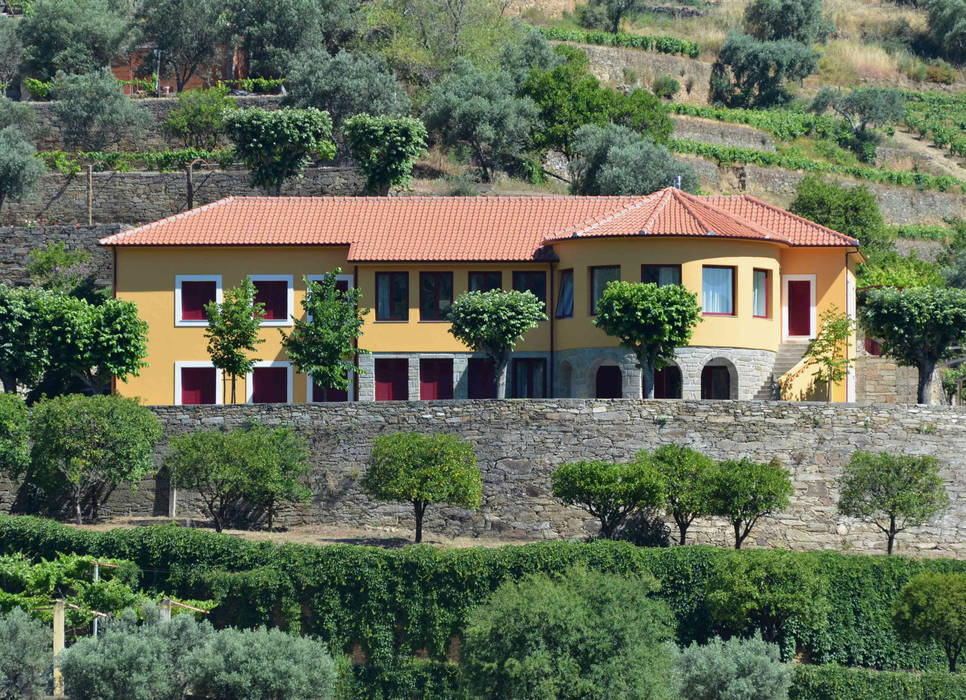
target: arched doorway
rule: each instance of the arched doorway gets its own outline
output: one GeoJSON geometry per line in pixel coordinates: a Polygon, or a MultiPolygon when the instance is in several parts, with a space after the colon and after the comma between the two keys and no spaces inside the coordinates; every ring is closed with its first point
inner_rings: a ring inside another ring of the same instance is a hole
{"type": "Polygon", "coordinates": [[[622,374],[620,368],[615,365],[605,365],[598,368],[596,376],[596,398],[622,398],[622,374]]]}
{"type": "Polygon", "coordinates": [[[701,380],[701,398],[709,400],[727,400],[733,398],[737,390],[731,367],[723,362],[713,360],[702,369],[701,380]]]}
{"type": "Polygon", "coordinates": [[[659,399],[682,399],[682,376],[680,368],[675,365],[668,365],[656,371],[654,377],[654,398],[659,399]]]}

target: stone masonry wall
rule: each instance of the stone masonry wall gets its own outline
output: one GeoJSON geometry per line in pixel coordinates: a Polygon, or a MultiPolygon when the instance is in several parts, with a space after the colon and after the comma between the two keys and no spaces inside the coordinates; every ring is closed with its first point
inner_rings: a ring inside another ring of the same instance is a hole
{"type": "MultiPolygon", "coordinates": [[[[153,409],[164,422],[167,437],[199,428],[240,426],[252,416],[269,425],[290,425],[309,440],[312,458],[311,488],[315,494],[310,507],[287,513],[288,521],[359,525],[412,525],[411,509],[402,504],[375,503],[360,492],[359,480],[365,469],[373,436],[384,432],[400,430],[456,433],[473,442],[483,478],[483,506],[477,511],[431,506],[426,519],[429,532],[548,539],[587,535],[595,530],[593,522],[581,509],[563,506],[550,495],[549,473],[561,463],[582,459],[627,460],[638,451],[670,443],[685,443],[717,459],[747,457],[762,461],[777,457],[792,474],[795,490],[791,506],[779,516],[763,518],[753,531],[749,545],[882,553],[885,541],[875,527],[836,514],[836,481],[854,449],[937,456],[952,504],[944,516],[922,528],[911,529],[897,538],[900,553],[966,557],[966,410],[959,408],[892,405],[849,405],[744,401],[556,400],[401,402],[261,406],[159,407],[153,409]]],[[[115,493],[104,514],[141,516],[167,513],[168,486],[162,481],[145,483],[133,498],[125,489],[115,493]]],[[[721,522],[700,521],[694,525],[694,540],[728,546],[731,529],[721,522]]],[[[178,516],[197,514],[196,504],[189,494],[178,494],[178,516]]],[[[8,510],[17,488],[0,481],[0,504],[8,510]]]]}
{"type": "Polygon", "coordinates": [[[29,252],[45,247],[49,244],[63,242],[67,250],[83,249],[92,253],[97,267],[96,280],[99,285],[108,287],[112,285],[113,275],[113,260],[110,250],[97,245],[98,239],[118,233],[122,227],[115,225],[99,225],[91,227],[62,226],[14,227],[0,228],[0,282],[11,285],[25,285],[30,283],[26,270],[29,252]]]}
{"type": "Polygon", "coordinates": [[[672,115],[673,129],[673,138],[717,145],[760,150],[775,152],[774,138],[767,132],[748,126],[717,121],[709,119],[672,115]]]}

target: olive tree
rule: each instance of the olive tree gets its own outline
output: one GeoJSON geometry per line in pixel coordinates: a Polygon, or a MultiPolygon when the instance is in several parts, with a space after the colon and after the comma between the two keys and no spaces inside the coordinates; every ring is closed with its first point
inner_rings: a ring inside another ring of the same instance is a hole
{"type": "Polygon", "coordinates": [[[952,61],[961,62],[966,58],[966,24],[962,21],[966,8],[966,0],[926,0],[923,4],[928,13],[928,26],[930,36],[946,58],[952,61]]]}
{"type": "Polygon", "coordinates": [[[840,491],[838,509],[842,514],[871,522],[887,536],[887,553],[892,554],[896,535],[910,526],[918,526],[943,511],[949,502],[939,471],[938,461],[934,457],[926,456],[918,457],[856,451],[852,456],[839,482],[840,491]]]}
{"type": "Polygon", "coordinates": [[[764,108],[780,105],[789,101],[790,96],[785,86],[788,82],[799,81],[812,74],[817,69],[819,54],[807,45],[791,39],[771,40],[760,40],[750,36],[733,32],[727,38],[721,49],[718,60],[712,65],[711,84],[711,98],[730,107],[764,108]]]}
{"type": "Polygon", "coordinates": [[[204,310],[209,323],[204,333],[207,340],[207,350],[214,366],[228,375],[231,381],[231,404],[236,402],[236,377],[251,373],[255,360],[248,355],[265,339],[259,337],[259,327],[264,315],[264,305],[255,301],[255,287],[253,282],[247,278],[236,287],[224,290],[222,303],[212,301],[205,305],[204,310]]]}
{"type": "Polygon", "coordinates": [[[52,637],[46,624],[32,617],[30,613],[16,606],[0,617],[0,700],[31,700],[45,697],[47,681],[52,667],[52,637]]]}
{"type": "Polygon", "coordinates": [[[371,116],[365,112],[349,118],[343,123],[342,130],[352,158],[366,177],[366,189],[370,194],[387,195],[390,188],[408,185],[411,178],[414,161],[425,153],[427,135],[426,128],[420,120],[408,117],[371,116]]]}
{"type": "Polygon", "coordinates": [[[4,127],[0,126],[0,212],[6,199],[18,201],[31,194],[40,178],[46,171],[44,164],[36,155],[35,147],[25,138],[18,126],[10,125],[4,127]]]}
{"type": "Polygon", "coordinates": [[[161,75],[174,77],[177,92],[181,92],[192,77],[207,68],[214,58],[223,34],[223,28],[219,20],[224,7],[222,0],[146,0],[137,6],[136,18],[143,37],[149,41],[160,54],[161,75]]]}
{"type": "Polygon", "coordinates": [[[679,530],[679,545],[685,545],[687,530],[694,520],[707,514],[709,509],[708,496],[708,477],[714,467],[714,462],[707,456],[693,449],[681,445],[669,444],[660,447],[652,453],[640,452],[637,459],[648,459],[664,482],[665,499],[664,507],[674,520],[679,530]]]}
{"type": "Polygon", "coordinates": [[[64,141],[69,148],[85,151],[103,151],[118,144],[123,138],[135,138],[146,128],[150,120],[148,113],[135,104],[123,91],[122,87],[108,67],[80,75],[69,75],[58,73],[55,86],[56,103],[54,113],[63,133],[64,141]]]}
{"type": "Polygon", "coordinates": [[[824,17],[823,0],[752,0],[744,9],[744,24],[748,33],[762,40],[792,39],[807,44],[825,41],[835,25],[824,17]]]}
{"type": "Polygon", "coordinates": [[[680,285],[659,285],[616,281],[608,284],[603,294],[596,304],[596,314],[593,323],[607,334],[618,338],[622,346],[633,352],[642,371],[643,397],[654,398],[654,372],[672,360],[676,348],[687,344],[700,317],[700,310],[696,295],[680,285]]]}
{"type": "Polygon", "coordinates": [[[0,101],[2,101],[6,90],[18,75],[19,66],[22,57],[23,45],[17,33],[18,20],[12,17],[0,17],[0,101]]]}
{"type": "Polygon", "coordinates": [[[374,440],[368,469],[361,482],[365,492],[377,500],[408,501],[413,505],[415,520],[415,543],[421,542],[423,521],[426,509],[430,504],[443,503],[474,510],[480,506],[482,484],[481,475],[477,466],[472,444],[455,436],[442,434],[424,435],[414,432],[399,432],[377,436],[374,440]]]}
{"type": "Polygon", "coordinates": [[[727,519],[733,527],[735,540],[735,549],[740,549],[742,544],[760,518],[766,515],[779,512],[788,506],[793,489],[789,473],[776,459],[763,464],[747,458],[720,461],[711,471],[708,478],[708,493],[709,513],[727,519]]]}
{"type": "Polygon", "coordinates": [[[925,572],[914,577],[903,586],[894,604],[892,621],[898,635],[903,641],[934,642],[941,646],[946,654],[950,673],[956,673],[959,661],[966,646],[966,575],[959,572],[925,572]]]}
{"type": "Polygon", "coordinates": [[[673,669],[676,685],[677,697],[692,700],[735,700],[742,698],[761,700],[786,700],[793,676],[793,666],[781,662],[778,644],[766,642],[757,634],[749,638],[733,637],[725,641],[716,636],[703,646],[694,641],[677,656],[673,669]]]}

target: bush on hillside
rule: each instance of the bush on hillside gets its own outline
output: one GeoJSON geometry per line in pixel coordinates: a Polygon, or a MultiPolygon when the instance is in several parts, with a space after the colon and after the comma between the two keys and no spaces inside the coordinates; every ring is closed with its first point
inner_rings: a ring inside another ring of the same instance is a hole
{"type": "Polygon", "coordinates": [[[163,124],[163,130],[167,134],[181,139],[185,147],[210,150],[215,149],[224,134],[225,126],[224,119],[225,113],[237,107],[235,101],[228,96],[228,89],[225,85],[205,89],[196,89],[178,93],[176,106],[168,114],[163,124]]]}
{"type": "Polygon", "coordinates": [[[671,99],[681,90],[681,85],[674,77],[667,75],[655,79],[652,85],[652,91],[655,95],[664,99],[671,99]]]}
{"type": "Polygon", "coordinates": [[[785,87],[787,83],[799,81],[812,74],[817,68],[819,55],[807,45],[790,39],[767,41],[732,32],[723,44],[718,59],[712,67],[711,84],[711,99],[728,107],[764,108],[782,105],[790,101],[790,95],[785,87]]]}
{"type": "Polygon", "coordinates": [[[151,117],[127,96],[108,67],[79,75],[57,74],[54,91],[57,102],[54,108],[54,113],[67,148],[79,151],[104,151],[117,146],[122,139],[136,139],[148,126],[151,117]]]}
{"type": "Polygon", "coordinates": [[[703,646],[695,643],[681,651],[674,662],[673,673],[677,697],[689,700],[787,700],[792,676],[792,666],[781,662],[779,645],[764,642],[759,635],[749,638],[733,638],[723,642],[718,636],[703,646]]]}
{"type": "Polygon", "coordinates": [[[960,659],[966,649],[966,575],[952,572],[932,572],[918,575],[908,582],[900,592],[894,608],[893,621],[900,638],[910,641],[933,641],[940,645],[946,653],[950,672],[955,673],[960,659]]]}
{"type": "Polygon", "coordinates": [[[31,617],[29,613],[18,608],[14,608],[0,618],[0,700],[27,700],[43,697],[52,673],[52,639],[50,631],[43,623],[31,617]]]}

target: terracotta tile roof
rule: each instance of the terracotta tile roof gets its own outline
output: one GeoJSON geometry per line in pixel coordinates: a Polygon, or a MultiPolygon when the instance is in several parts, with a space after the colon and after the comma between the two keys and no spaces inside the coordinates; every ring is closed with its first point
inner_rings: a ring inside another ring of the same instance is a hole
{"type": "Polygon", "coordinates": [[[540,259],[546,255],[545,245],[568,238],[645,235],[714,236],[777,241],[793,245],[853,246],[856,241],[749,197],[698,197],[669,188],[645,197],[580,197],[558,196],[503,197],[232,197],[101,239],[102,246],[182,246],[336,245],[349,246],[348,261],[520,261],[540,259]]]}

